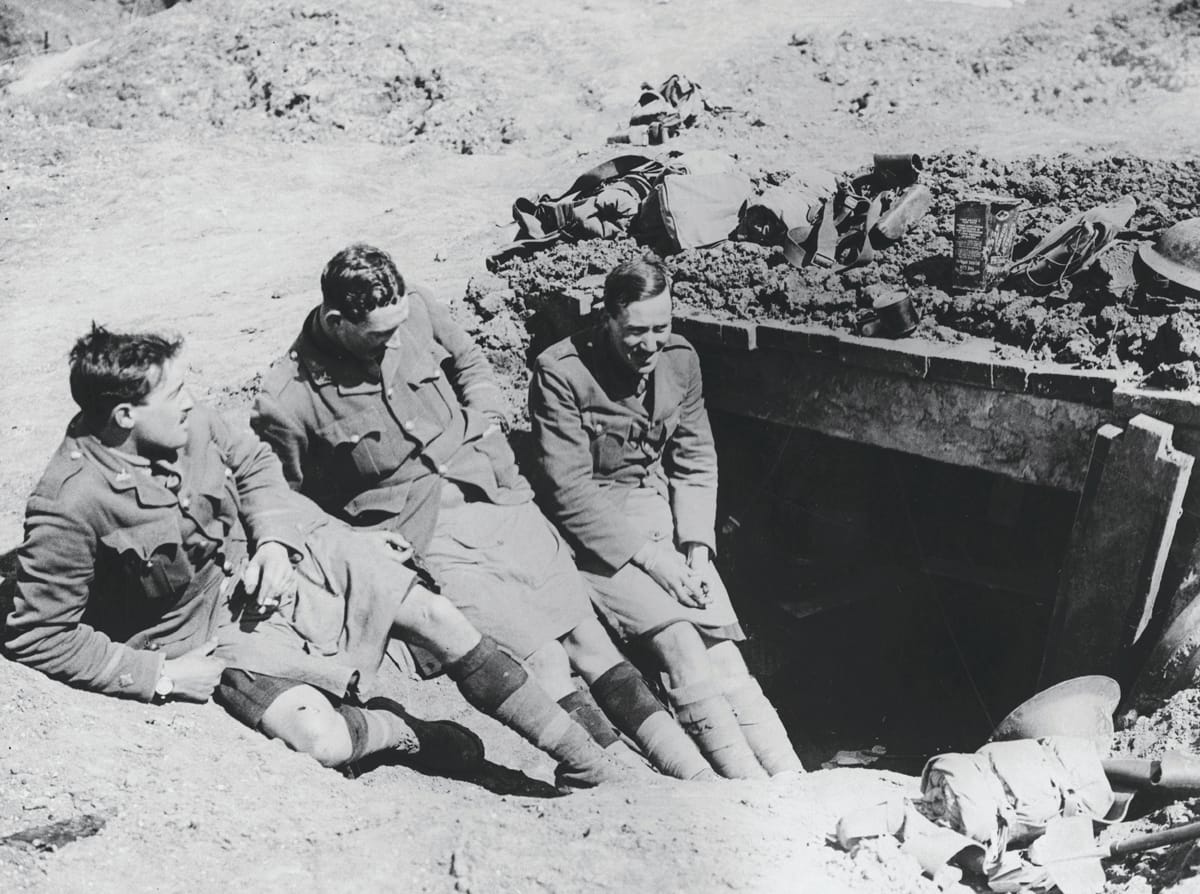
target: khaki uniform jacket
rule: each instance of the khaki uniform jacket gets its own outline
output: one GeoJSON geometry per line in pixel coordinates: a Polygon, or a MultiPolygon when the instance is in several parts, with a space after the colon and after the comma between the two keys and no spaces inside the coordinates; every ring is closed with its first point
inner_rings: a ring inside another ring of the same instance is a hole
{"type": "Polygon", "coordinates": [[[670,501],[677,543],[693,541],[714,548],[718,461],[704,404],[698,355],[686,340],[672,333],[646,388],[652,389],[651,414],[635,391],[636,382],[611,355],[604,329],[596,328],[554,344],[539,356],[534,364],[529,403],[536,456],[534,483],[542,510],[558,524],[577,548],[612,571],[626,564],[647,538],[624,514],[621,506],[632,488],[651,487],[670,501]]]}
{"type": "Polygon", "coordinates": [[[339,354],[316,327],[314,309],[286,357],[274,364],[265,377],[252,417],[252,426],[280,457],[287,482],[329,513],[355,526],[384,528],[402,533],[419,553],[428,546],[436,526],[443,481],[453,481],[476,498],[507,506],[531,501],[533,493],[519,471],[499,423],[508,409],[483,352],[451,318],[446,308],[417,289],[410,289],[410,314],[385,348],[377,383],[365,375],[359,360],[339,354]]]}
{"type": "Polygon", "coordinates": [[[108,694],[151,700],[162,663],[204,643],[231,618],[226,599],[250,546],[276,540],[299,554],[307,530],[315,526],[319,513],[303,507],[284,485],[275,456],[248,432],[234,432],[210,409],[197,404],[189,420],[189,440],[177,462],[182,481],[178,494],[153,478],[136,460],[103,446],[74,420],[27,504],[24,543],[19,547],[14,606],[4,631],[6,651],[14,659],[70,683],[108,694]]]}

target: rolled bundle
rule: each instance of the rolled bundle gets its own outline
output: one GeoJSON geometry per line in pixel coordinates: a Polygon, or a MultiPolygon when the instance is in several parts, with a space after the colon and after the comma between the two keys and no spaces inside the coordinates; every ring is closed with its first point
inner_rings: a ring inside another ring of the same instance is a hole
{"type": "Polygon", "coordinates": [[[925,765],[921,780],[922,800],[919,807],[923,815],[934,822],[959,832],[983,846],[982,865],[974,868],[986,874],[998,864],[1009,843],[1012,828],[1016,821],[1003,786],[986,755],[953,753],[934,757],[925,765]]]}

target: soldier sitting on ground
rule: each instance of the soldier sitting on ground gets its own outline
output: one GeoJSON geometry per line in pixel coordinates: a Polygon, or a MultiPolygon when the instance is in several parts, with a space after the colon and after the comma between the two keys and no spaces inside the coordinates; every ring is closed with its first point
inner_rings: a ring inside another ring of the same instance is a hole
{"type": "Polygon", "coordinates": [[[717,481],[717,455],[703,402],[699,360],[687,341],[671,332],[672,306],[668,273],[660,260],[642,259],[620,264],[606,277],[602,325],[547,348],[535,362],[529,400],[537,467],[534,479],[541,505],[577,548],[577,563],[592,588],[592,599],[611,627],[626,639],[644,642],[661,663],[669,679],[668,695],[680,720],[718,771],[728,777],[752,777],[803,769],[784,728],[735,646],[744,636],[724,586],[710,560],[714,548],[717,481]]]}
{"type": "Polygon", "coordinates": [[[139,699],[207,701],[213,692],[234,717],[331,767],[349,764],[373,752],[389,751],[435,769],[468,769],[482,761],[482,744],[457,723],[419,720],[387,697],[368,698],[391,636],[417,644],[441,661],[468,702],[497,718],[558,759],[569,774],[584,780],[602,779],[611,759],[490,637],[481,635],[447,600],[415,583],[402,537],[352,531],[288,489],[273,453],[247,431],[238,433],[188,393],[178,353],[182,342],[151,334],[117,334],[95,326],[71,351],[71,392],[80,409],[29,501],[15,584],[15,605],[4,632],[7,655],[60,680],[102,693],[139,699]]]}
{"type": "MultiPolygon", "coordinates": [[[[447,309],[416,288],[409,288],[388,254],[361,243],[342,250],[326,266],[321,277],[322,303],[311,311],[289,353],[265,377],[251,424],[280,457],[288,482],[327,511],[355,526],[390,531],[405,536],[444,594],[478,628],[528,664],[535,678],[604,746],[618,753],[624,748],[612,724],[635,741],[657,769],[682,779],[713,774],[700,752],[617,649],[593,613],[584,584],[561,537],[534,505],[530,486],[520,474],[503,430],[506,407],[488,364],[477,345],[451,320],[447,309]],[[571,679],[572,666],[588,685],[590,691],[577,690],[571,679]]],[[[628,774],[631,765],[614,760],[614,767],[628,774]]]]}

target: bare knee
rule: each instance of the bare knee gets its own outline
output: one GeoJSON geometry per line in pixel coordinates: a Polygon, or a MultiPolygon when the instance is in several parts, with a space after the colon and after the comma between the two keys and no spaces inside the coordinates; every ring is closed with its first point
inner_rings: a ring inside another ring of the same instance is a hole
{"type": "Polygon", "coordinates": [[[680,687],[711,678],[714,671],[709,654],[699,633],[690,622],[675,622],[649,637],[649,645],[662,664],[663,668],[667,673],[672,687],[680,687]]]}
{"type": "Polygon", "coordinates": [[[311,686],[298,686],[283,693],[269,706],[260,723],[260,730],[270,738],[282,740],[289,748],[309,755],[325,766],[338,766],[350,758],[352,746],[346,722],[322,694],[311,686]]]}
{"type": "Polygon", "coordinates": [[[571,693],[575,689],[571,679],[571,671],[570,662],[566,653],[558,641],[553,640],[526,657],[525,663],[531,674],[551,697],[557,700],[571,693]]]}
{"type": "Polygon", "coordinates": [[[624,659],[620,652],[598,620],[592,618],[580,624],[561,639],[563,647],[576,671],[590,684],[624,659]]]}
{"type": "Polygon", "coordinates": [[[750,674],[745,661],[736,643],[730,640],[707,641],[708,655],[714,670],[718,676],[725,678],[744,676],[750,674]]]}
{"type": "Polygon", "coordinates": [[[418,586],[413,588],[398,610],[396,618],[396,626],[404,638],[421,646],[445,662],[455,661],[479,643],[481,635],[461,611],[445,597],[418,586]]]}

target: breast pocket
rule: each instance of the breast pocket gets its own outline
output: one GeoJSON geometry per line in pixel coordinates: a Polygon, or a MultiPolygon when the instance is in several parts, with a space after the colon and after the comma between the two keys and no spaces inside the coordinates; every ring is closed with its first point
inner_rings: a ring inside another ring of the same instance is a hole
{"type": "Polygon", "coordinates": [[[138,581],[145,596],[154,599],[178,595],[191,582],[193,570],[184,549],[178,524],[172,519],[165,518],[139,525],[119,528],[101,538],[102,547],[109,555],[109,561],[119,569],[123,578],[128,581],[138,581]]]}
{"type": "Polygon", "coordinates": [[[206,461],[203,479],[197,489],[206,502],[202,505],[193,505],[192,512],[197,521],[210,536],[218,536],[210,523],[214,521],[219,523],[222,533],[228,533],[232,528],[238,516],[239,497],[233,472],[225,466],[225,459],[215,445],[210,442],[210,451],[206,461]]]}
{"type": "Polygon", "coordinates": [[[661,420],[651,422],[646,428],[644,439],[653,452],[661,454],[666,444],[672,437],[678,427],[680,414],[677,409],[661,420]]]}
{"type": "Polygon", "coordinates": [[[631,431],[631,420],[585,411],[582,422],[590,440],[594,472],[601,475],[611,475],[623,467],[631,431]]]}
{"type": "Polygon", "coordinates": [[[328,445],[335,467],[355,479],[380,480],[393,474],[411,452],[411,443],[384,420],[378,412],[369,411],[355,416],[339,420],[319,431],[320,438],[328,445]]]}

